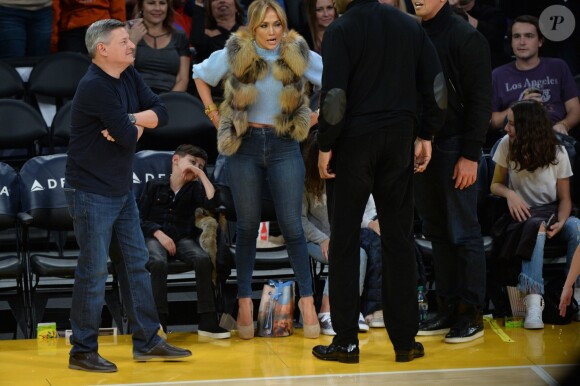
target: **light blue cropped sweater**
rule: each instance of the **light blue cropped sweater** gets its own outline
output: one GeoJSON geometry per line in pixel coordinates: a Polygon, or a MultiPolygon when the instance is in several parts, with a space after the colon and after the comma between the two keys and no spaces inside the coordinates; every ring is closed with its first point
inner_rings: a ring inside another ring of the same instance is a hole
{"type": "MultiPolygon", "coordinates": [[[[250,122],[270,125],[274,124],[276,115],[280,114],[279,95],[282,89],[282,83],[274,78],[270,67],[268,75],[262,80],[256,81],[256,87],[259,92],[257,102],[248,107],[248,121],[250,122]]],[[[214,52],[211,56],[201,63],[193,65],[193,79],[200,79],[212,86],[217,86],[227,73],[229,69],[227,48],[214,52]]],[[[310,51],[310,59],[309,66],[303,76],[317,88],[321,87],[322,69],[322,59],[317,53],[310,51]]],[[[254,42],[257,54],[270,63],[274,62],[279,56],[280,46],[273,50],[264,49],[260,47],[254,42]]]]}

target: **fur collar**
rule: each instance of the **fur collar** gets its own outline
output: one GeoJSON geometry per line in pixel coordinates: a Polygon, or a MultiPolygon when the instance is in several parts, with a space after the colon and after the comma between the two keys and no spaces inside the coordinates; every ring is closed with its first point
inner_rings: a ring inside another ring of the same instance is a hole
{"type": "MultiPolygon", "coordinates": [[[[237,151],[241,143],[241,138],[247,131],[248,125],[247,108],[257,100],[258,92],[255,86],[256,81],[264,78],[268,73],[269,66],[268,62],[258,55],[254,46],[252,35],[245,27],[232,34],[226,43],[230,71],[226,77],[224,84],[224,102],[220,105],[221,118],[218,133],[218,150],[225,155],[232,155],[237,151]]],[[[281,112],[276,118],[274,126],[277,135],[290,137],[298,141],[304,140],[308,134],[310,126],[310,116],[309,101],[304,92],[305,83],[303,76],[309,64],[309,48],[304,39],[294,31],[290,31],[283,38],[280,44],[280,56],[272,65],[272,75],[284,85],[279,97],[281,112]]]]}

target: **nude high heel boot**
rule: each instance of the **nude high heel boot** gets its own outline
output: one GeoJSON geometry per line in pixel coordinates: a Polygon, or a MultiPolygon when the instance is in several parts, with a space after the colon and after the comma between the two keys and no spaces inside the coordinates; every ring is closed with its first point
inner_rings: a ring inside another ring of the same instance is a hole
{"type": "MultiPolygon", "coordinates": [[[[250,302],[250,306],[251,322],[249,325],[241,325],[237,323],[238,334],[241,339],[243,339],[248,340],[253,338],[254,337],[254,333],[253,310],[253,304],[249,298],[250,302]]],[[[240,302],[241,299],[238,300],[239,309],[241,309],[240,302]]],[[[240,311],[238,309],[238,321],[239,319],[239,313],[240,311]]]]}
{"type": "Polygon", "coordinates": [[[314,339],[319,337],[320,333],[320,325],[317,320],[316,324],[306,324],[306,322],[304,318],[303,305],[303,299],[301,298],[298,302],[298,306],[300,310],[302,316],[303,322],[303,329],[304,337],[314,339]]]}

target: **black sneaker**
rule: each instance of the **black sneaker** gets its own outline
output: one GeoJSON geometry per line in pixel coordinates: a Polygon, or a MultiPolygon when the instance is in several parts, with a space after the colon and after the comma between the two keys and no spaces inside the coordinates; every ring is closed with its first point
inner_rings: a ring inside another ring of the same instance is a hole
{"type": "Polygon", "coordinates": [[[455,315],[450,313],[444,314],[437,314],[436,316],[421,323],[420,322],[419,328],[417,334],[419,336],[427,336],[440,335],[447,334],[454,323],[456,319],[455,315]]]}
{"type": "Polygon", "coordinates": [[[217,315],[214,313],[204,313],[200,314],[200,318],[198,328],[198,335],[215,339],[226,339],[232,337],[230,332],[220,327],[217,321],[217,315]]]}
{"type": "Polygon", "coordinates": [[[230,331],[228,331],[218,326],[217,326],[213,328],[204,329],[198,328],[198,335],[215,339],[226,339],[231,337],[231,335],[230,331]]]}
{"type": "Polygon", "coordinates": [[[446,335],[444,341],[447,343],[463,343],[472,341],[478,338],[483,337],[484,333],[484,329],[483,320],[479,317],[475,317],[466,315],[462,315],[459,320],[450,330],[446,335]]]}

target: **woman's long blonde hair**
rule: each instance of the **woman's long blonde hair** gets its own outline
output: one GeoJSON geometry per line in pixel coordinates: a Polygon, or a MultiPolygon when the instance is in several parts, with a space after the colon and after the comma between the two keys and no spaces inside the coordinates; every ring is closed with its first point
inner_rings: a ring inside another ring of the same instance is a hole
{"type": "Polygon", "coordinates": [[[265,14],[268,8],[270,8],[274,10],[278,16],[282,24],[285,33],[288,29],[287,18],[286,14],[284,10],[279,4],[276,0],[254,0],[250,5],[247,12],[248,20],[247,28],[254,36],[254,31],[265,18],[265,14]]]}

